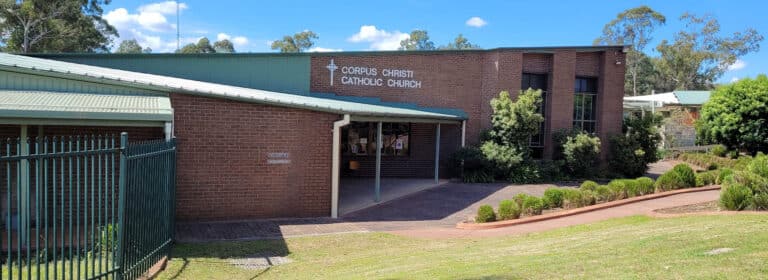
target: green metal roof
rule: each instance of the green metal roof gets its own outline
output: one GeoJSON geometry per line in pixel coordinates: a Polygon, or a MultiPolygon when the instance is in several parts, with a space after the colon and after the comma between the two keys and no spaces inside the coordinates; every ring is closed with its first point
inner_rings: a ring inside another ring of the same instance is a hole
{"type": "Polygon", "coordinates": [[[711,91],[674,91],[674,95],[676,96],[679,101],[679,104],[684,105],[701,105],[707,101],[708,101],[710,97],[711,91]]]}
{"type": "Polygon", "coordinates": [[[7,71],[29,73],[45,76],[65,78],[128,86],[137,88],[228,99],[264,104],[340,114],[397,118],[411,118],[439,120],[452,120],[457,121],[467,119],[465,114],[460,115],[441,112],[434,112],[417,108],[399,107],[353,102],[328,98],[323,98],[261,90],[249,88],[225,85],[171,77],[149,74],[85,65],[32,57],[0,53],[0,71],[7,71]]]}
{"type": "Polygon", "coordinates": [[[48,119],[91,120],[155,121],[173,121],[173,112],[169,98],[165,96],[109,94],[66,93],[60,92],[32,91],[16,91],[0,90],[0,118],[25,118],[48,119]]]}

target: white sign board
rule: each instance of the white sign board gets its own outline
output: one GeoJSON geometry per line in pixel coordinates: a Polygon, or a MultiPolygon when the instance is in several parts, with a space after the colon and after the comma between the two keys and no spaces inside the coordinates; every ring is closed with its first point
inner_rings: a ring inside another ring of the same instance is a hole
{"type": "Polygon", "coordinates": [[[268,153],[267,158],[267,164],[291,164],[290,155],[288,152],[276,152],[274,153],[268,153]]]}

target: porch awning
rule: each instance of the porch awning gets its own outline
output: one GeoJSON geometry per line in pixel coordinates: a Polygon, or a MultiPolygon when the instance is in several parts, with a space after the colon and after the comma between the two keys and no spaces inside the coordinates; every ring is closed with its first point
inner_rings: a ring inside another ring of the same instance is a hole
{"type": "Polygon", "coordinates": [[[173,120],[173,111],[169,97],[165,96],[138,94],[97,94],[68,92],[0,90],[0,124],[18,124],[75,125],[97,125],[108,126],[119,125],[142,126],[163,126],[164,122],[169,122],[173,120]]]}

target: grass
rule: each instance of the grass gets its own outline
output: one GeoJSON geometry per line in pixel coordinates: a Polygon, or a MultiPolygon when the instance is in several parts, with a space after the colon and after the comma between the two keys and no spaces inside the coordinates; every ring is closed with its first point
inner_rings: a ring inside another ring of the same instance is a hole
{"type": "Polygon", "coordinates": [[[370,279],[374,278],[401,279],[504,279],[512,278],[621,279],[649,278],[654,279],[695,279],[706,278],[729,279],[768,279],[768,215],[732,215],[728,216],[696,216],[676,218],[653,218],[642,216],[614,219],[594,224],[575,226],[534,234],[490,238],[438,240],[409,238],[382,233],[345,234],[262,241],[208,243],[204,244],[179,244],[175,246],[173,258],[158,279],[370,279]],[[261,253],[270,252],[289,257],[294,262],[259,270],[249,270],[230,265],[230,259],[261,253]],[[709,255],[705,253],[716,248],[735,248],[733,251],[717,255],[709,255]]]}

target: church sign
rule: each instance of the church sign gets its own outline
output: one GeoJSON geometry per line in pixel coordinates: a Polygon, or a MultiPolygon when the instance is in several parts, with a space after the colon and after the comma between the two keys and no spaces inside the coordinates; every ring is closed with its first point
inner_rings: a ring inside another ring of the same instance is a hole
{"type": "Polygon", "coordinates": [[[330,72],[330,85],[334,86],[334,73],[339,69],[341,73],[340,81],[343,85],[352,86],[385,87],[395,88],[418,89],[422,88],[422,81],[414,78],[414,71],[409,69],[396,69],[386,68],[380,69],[373,67],[353,66],[337,66],[332,58],[330,62],[326,67],[330,72]]]}

